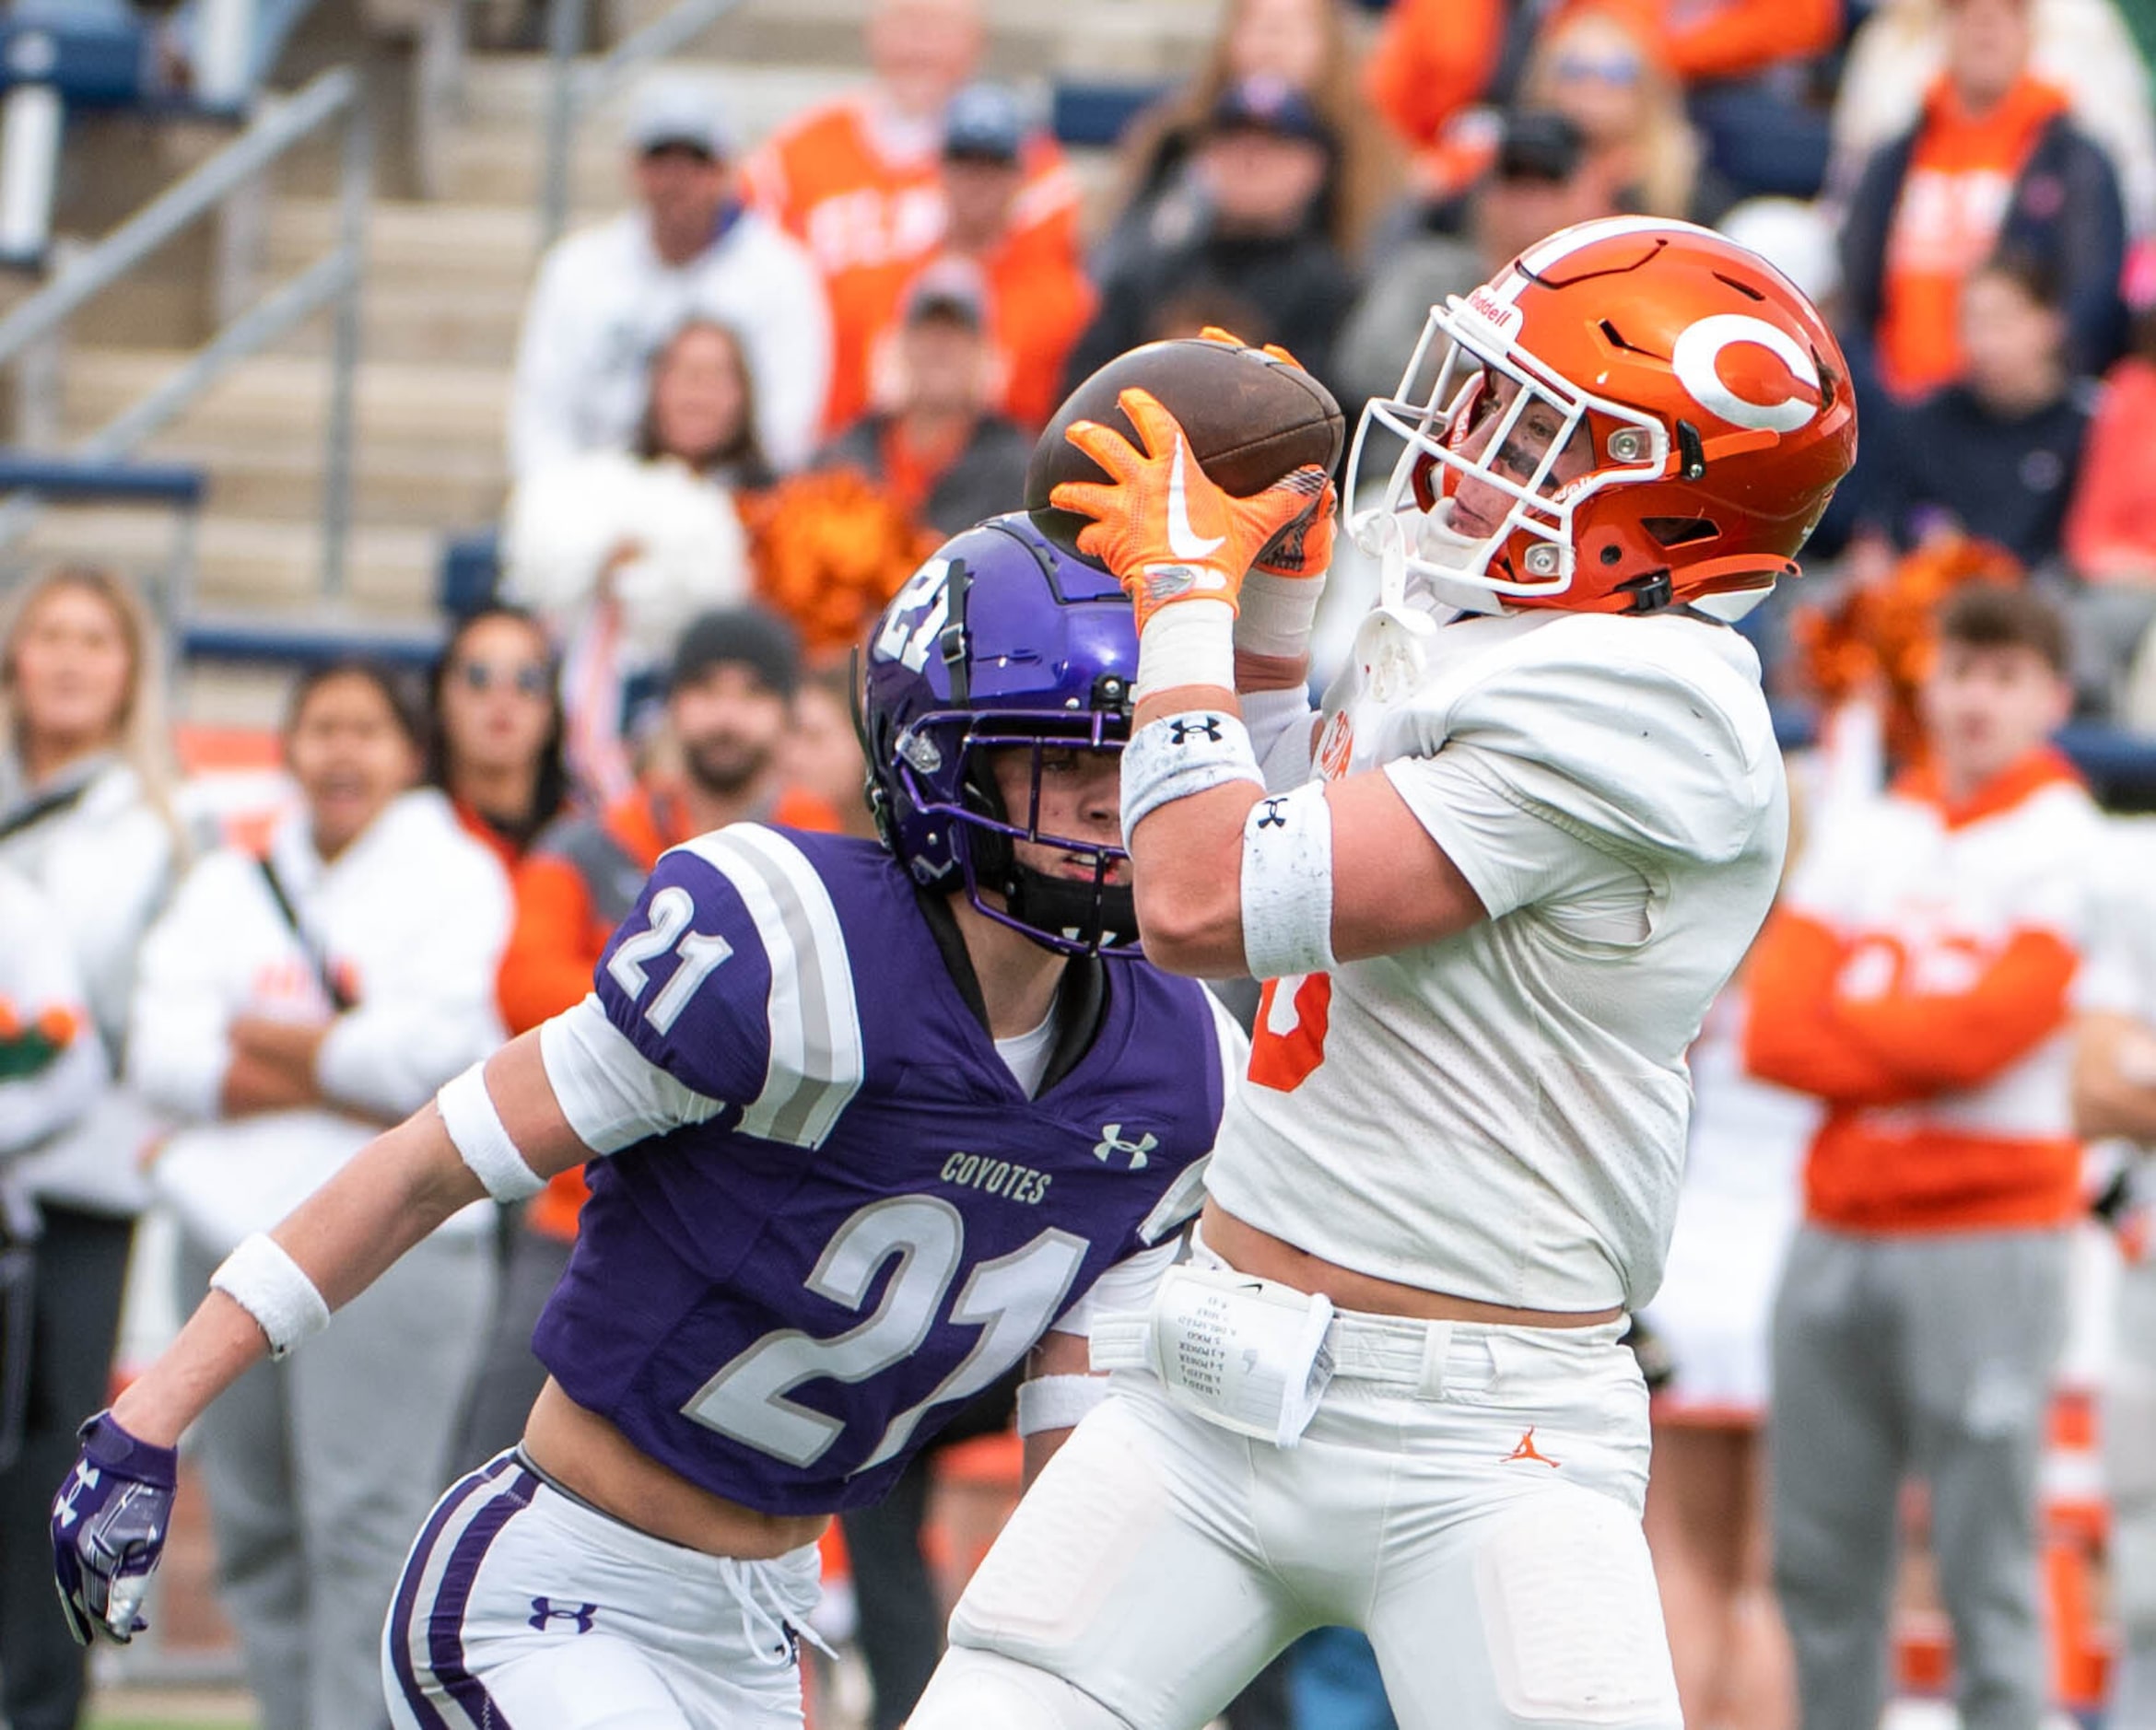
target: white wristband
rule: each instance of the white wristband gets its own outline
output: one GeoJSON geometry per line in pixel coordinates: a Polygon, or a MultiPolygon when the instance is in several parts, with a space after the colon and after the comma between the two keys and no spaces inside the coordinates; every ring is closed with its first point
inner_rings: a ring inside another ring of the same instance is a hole
{"type": "Polygon", "coordinates": [[[1108,1385],[1107,1377],[1076,1373],[1029,1378],[1019,1385],[1016,1397],[1016,1429],[1021,1437],[1073,1427],[1107,1396],[1108,1385]]]}
{"type": "Polygon", "coordinates": [[[1237,780],[1264,785],[1247,731],[1238,717],[1218,710],[1193,710],[1151,721],[1137,731],[1121,753],[1121,818],[1126,847],[1141,821],[1160,805],[1237,780]]]}
{"type": "Polygon", "coordinates": [[[1330,941],[1333,899],[1331,823],[1323,782],[1311,782],[1291,792],[1260,800],[1246,821],[1240,883],[1242,924],[1247,972],[1261,980],[1331,970],[1337,964],[1330,941]]]}
{"type": "Polygon", "coordinates": [[[497,1202],[507,1204],[527,1199],[544,1189],[546,1182],[532,1171],[510,1138],[485,1085],[483,1059],[444,1084],[436,1098],[445,1128],[461,1157],[497,1202]]]}
{"type": "Polygon", "coordinates": [[[1283,577],[1253,568],[1245,578],[1239,595],[1238,611],[1233,633],[1234,647],[1243,652],[1281,659],[1295,659],[1308,653],[1317,611],[1326,582],[1326,572],[1311,577],[1283,577]]]}
{"type": "Polygon", "coordinates": [[[326,1327],[331,1313],[318,1288],[284,1248],[266,1233],[257,1233],[244,1238],[210,1277],[210,1289],[222,1292],[253,1318],[267,1339],[272,1360],[283,1360],[299,1343],[326,1327]]]}
{"type": "Polygon", "coordinates": [[[1138,672],[1133,694],[1134,702],[1169,689],[1186,686],[1207,686],[1234,690],[1235,612],[1224,600],[1183,600],[1159,608],[1146,622],[1141,634],[1138,672]]]}

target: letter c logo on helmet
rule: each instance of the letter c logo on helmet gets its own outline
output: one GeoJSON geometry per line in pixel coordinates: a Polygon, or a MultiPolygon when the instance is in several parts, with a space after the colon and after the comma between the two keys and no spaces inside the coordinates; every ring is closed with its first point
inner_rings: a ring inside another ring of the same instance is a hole
{"type": "Polygon", "coordinates": [[[1671,368],[1680,383],[1704,408],[1725,420],[1746,428],[1790,432],[1805,426],[1819,414],[1822,401],[1822,380],[1811,356],[1788,333],[1754,316],[1723,312],[1696,321],[1680,334],[1671,353],[1671,368]],[[1725,352],[1741,344],[1766,349],[1787,372],[1778,381],[1762,375],[1755,383],[1762,391],[1780,392],[1778,400],[1763,403],[1735,392],[1719,370],[1725,352]]]}

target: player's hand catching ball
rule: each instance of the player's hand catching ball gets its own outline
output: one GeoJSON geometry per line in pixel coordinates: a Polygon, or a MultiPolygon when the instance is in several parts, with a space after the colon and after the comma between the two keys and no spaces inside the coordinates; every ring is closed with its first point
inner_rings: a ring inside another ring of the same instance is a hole
{"type": "Polygon", "coordinates": [[[1327,478],[1318,497],[1258,554],[1252,570],[1281,579],[1298,580],[1322,579],[1330,569],[1334,551],[1338,495],[1332,482],[1327,478]]]}
{"type": "Polygon", "coordinates": [[[1159,608],[1184,600],[1211,599],[1236,607],[1243,580],[1260,550],[1320,500],[1330,485],[1322,468],[1299,467],[1249,498],[1232,497],[1209,477],[1191,455],[1188,439],[1176,419],[1148,391],[1135,387],[1120,392],[1117,402],[1141,435],[1142,450],[1097,421],[1077,421],[1068,428],[1067,438],[1113,477],[1111,485],[1070,481],[1054,488],[1052,504],[1095,520],[1077,538],[1080,550],[1108,566],[1132,598],[1140,629],[1159,608]]]}

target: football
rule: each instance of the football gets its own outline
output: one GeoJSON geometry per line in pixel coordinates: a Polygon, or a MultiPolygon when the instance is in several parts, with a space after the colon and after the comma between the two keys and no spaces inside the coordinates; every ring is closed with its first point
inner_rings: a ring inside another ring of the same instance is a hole
{"type": "Polygon", "coordinates": [[[1082,418],[1100,422],[1137,443],[1137,432],[1118,404],[1119,392],[1135,385],[1148,390],[1180,422],[1200,467],[1231,496],[1248,497],[1306,463],[1337,470],[1346,431],[1342,408],[1325,386],[1301,368],[1283,364],[1260,351],[1197,337],[1156,341],[1128,351],[1094,372],[1062,403],[1036,445],[1027,472],[1025,505],[1038,527],[1056,545],[1076,555],[1076,537],[1091,519],[1049,506],[1051,490],[1061,483],[1109,478],[1064,437],[1066,427],[1082,418]]]}

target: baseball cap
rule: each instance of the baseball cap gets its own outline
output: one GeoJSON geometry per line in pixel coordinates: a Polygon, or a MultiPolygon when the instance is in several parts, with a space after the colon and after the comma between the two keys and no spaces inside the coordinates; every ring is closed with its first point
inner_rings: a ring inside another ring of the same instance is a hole
{"type": "Polygon", "coordinates": [[[931,263],[917,275],[906,291],[902,308],[903,321],[908,324],[932,317],[950,318],[978,331],[987,324],[988,291],[978,268],[964,257],[948,254],[931,263]]]}
{"type": "Polygon", "coordinates": [[[771,691],[790,699],[797,688],[801,673],[799,640],[791,625],[776,614],[753,605],[712,610],[697,616],[685,627],[677,642],[667,686],[670,693],[701,679],[715,668],[735,664],[748,667],[771,691]]]}
{"type": "Polygon", "coordinates": [[[723,107],[719,91],[709,81],[678,76],[662,76],[648,80],[638,91],[630,109],[626,135],[629,147],[639,156],[668,147],[687,147],[717,161],[730,156],[730,142],[722,117],[723,107]]]}
{"type": "Polygon", "coordinates": [[[1576,123],[1562,112],[1545,110],[1517,110],[1506,114],[1501,123],[1494,166],[1494,175],[1501,180],[1530,180],[1559,183],[1570,180],[1577,170],[1585,151],[1585,138],[1576,123]]]}
{"type": "Polygon", "coordinates": [[[1226,87],[1215,100],[1210,116],[1212,131],[1255,130],[1331,146],[1334,139],[1330,129],[1299,89],[1285,80],[1272,75],[1254,75],[1226,87]]]}
{"type": "Polygon", "coordinates": [[[966,85],[954,95],[944,111],[942,150],[945,157],[1014,163],[1019,159],[1026,130],[1025,116],[1015,94],[1005,86],[985,81],[966,85]]]}

